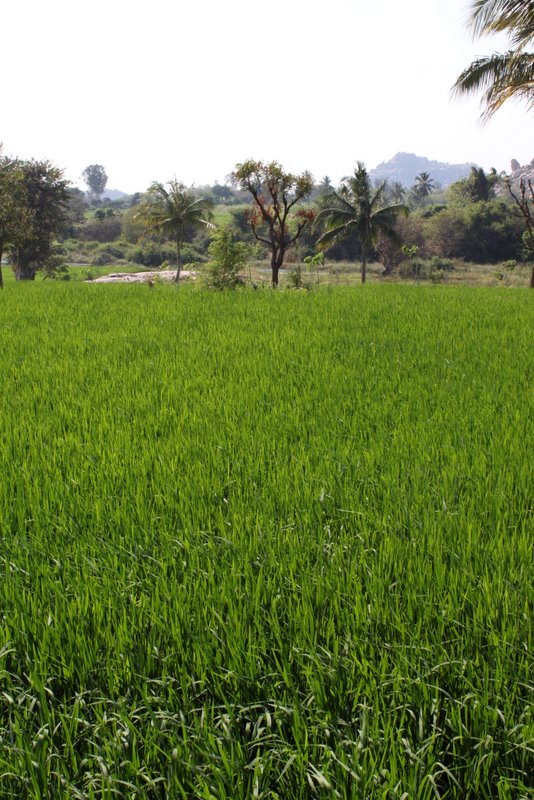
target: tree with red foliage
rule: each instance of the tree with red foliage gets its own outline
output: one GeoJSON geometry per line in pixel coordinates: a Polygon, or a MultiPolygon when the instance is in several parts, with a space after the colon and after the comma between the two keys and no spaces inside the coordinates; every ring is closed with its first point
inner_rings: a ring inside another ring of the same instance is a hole
{"type": "Polygon", "coordinates": [[[285,172],[279,163],[275,161],[269,163],[250,160],[237,165],[231,176],[232,183],[242,190],[250,192],[253,199],[253,205],[249,215],[249,220],[255,239],[271,248],[271,276],[273,288],[278,285],[279,271],[283,264],[286,251],[296,242],[307,224],[314,220],[314,210],[306,208],[295,208],[299,202],[309,196],[313,188],[313,179],[309,171],[298,175],[285,172]]]}

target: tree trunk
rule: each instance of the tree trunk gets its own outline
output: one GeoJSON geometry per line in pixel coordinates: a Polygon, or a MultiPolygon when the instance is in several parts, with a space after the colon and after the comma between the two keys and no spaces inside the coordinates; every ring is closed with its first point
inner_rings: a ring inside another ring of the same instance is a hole
{"type": "Polygon", "coordinates": [[[361,275],[361,283],[364,284],[366,283],[367,260],[367,257],[365,251],[363,251],[362,254],[361,275]]]}
{"type": "Polygon", "coordinates": [[[3,289],[3,282],[2,265],[3,249],[3,245],[1,241],[0,242],[0,289],[3,289]]]}
{"type": "Polygon", "coordinates": [[[530,288],[533,288],[534,290],[534,266],[533,264],[532,270],[530,282],[530,288]]]}
{"type": "Polygon", "coordinates": [[[279,271],[283,264],[284,253],[283,251],[278,253],[273,253],[271,259],[271,263],[272,287],[277,288],[279,280],[279,271]]]}
{"type": "Polygon", "coordinates": [[[17,262],[14,266],[15,278],[17,281],[26,280],[34,280],[37,271],[35,267],[29,264],[17,261],[17,262]]]}
{"type": "Polygon", "coordinates": [[[180,280],[181,266],[182,266],[181,257],[181,242],[177,240],[176,251],[176,274],[174,280],[174,282],[178,284],[180,280]]]}

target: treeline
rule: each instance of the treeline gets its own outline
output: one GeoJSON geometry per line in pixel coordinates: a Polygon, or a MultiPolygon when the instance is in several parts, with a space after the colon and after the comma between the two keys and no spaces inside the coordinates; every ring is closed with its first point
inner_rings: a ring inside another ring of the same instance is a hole
{"type": "MultiPolygon", "coordinates": [[[[385,201],[406,200],[411,212],[408,217],[400,217],[395,224],[400,238],[395,242],[381,236],[371,256],[383,263],[386,273],[390,273],[408,259],[405,248],[416,246],[419,258],[442,258],[494,264],[509,260],[525,261],[530,256],[523,239],[524,222],[499,182],[492,184],[489,195],[485,200],[472,191],[474,180],[470,177],[451,186],[445,191],[437,191],[434,203],[432,195],[424,201],[406,190],[400,195],[397,186],[395,198],[391,197],[391,187],[385,186],[385,201]]],[[[165,261],[172,262],[174,258],[174,245],[156,234],[146,235],[145,227],[136,214],[136,207],[142,195],[136,195],[116,201],[105,200],[87,205],[83,193],[74,190],[70,208],[71,224],[63,249],[66,255],[101,266],[122,260],[157,268],[165,261]]],[[[266,256],[265,250],[256,240],[250,227],[250,200],[245,192],[217,184],[198,190],[203,195],[213,201],[216,215],[234,230],[239,240],[249,245],[252,256],[259,259],[266,256]]],[[[184,264],[201,261],[206,258],[210,239],[209,231],[192,229],[186,232],[182,255],[184,264]]],[[[361,257],[361,244],[357,236],[338,241],[327,252],[328,259],[338,262],[355,261],[361,257]]],[[[299,238],[298,254],[300,258],[314,255],[321,231],[310,224],[299,238]]],[[[320,210],[327,200],[330,186],[316,185],[308,202],[320,210]]]]}
{"type": "MultiPolygon", "coordinates": [[[[384,274],[414,269],[414,259],[441,261],[445,270],[448,260],[495,264],[508,261],[526,261],[532,256],[531,238],[525,216],[532,212],[532,199],[523,187],[523,209],[503,177],[474,168],[469,176],[442,191],[427,173],[415,177],[411,191],[396,183],[366,188],[367,200],[385,208],[389,205],[408,209],[410,214],[396,214],[389,229],[380,229],[366,242],[357,228],[344,230],[345,235],[325,237],[325,229],[313,221],[334,219],[324,213],[334,201],[334,211],[343,205],[343,192],[348,190],[351,178],[336,188],[327,177],[318,184],[311,181],[298,201],[299,212],[289,220],[280,240],[285,252],[301,213],[309,216],[287,254],[286,262],[313,258],[327,239],[326,255],[329,261],[343,262],[367,259],[382,262],[384,274]]],[[[89,192],[70,187],[61,169],[46,161],[22,161],[0,154],[0,263],[4,255],[19,279],[33,279],[38,271],[51,276],[66,271],[68,264],[101,265],[135,263],[152,269],[174,264],[177,244],[163,232],[147,225],[140,211],[147,195],[139,193],[113,201],[101,197],[106,177],[102,167],[93,165],[85,171],[89,192]]],[[[214,184],[193,191],[213,207],[213,222],[231,229],[238,242],[246,246],[249,258],[260,260],[269,256],[268,240],[259,235],[253,224],[258,205],[248,184],[234,180],[233,185],[214,184]]],[[[184,265],[208,261],[212,231],[193,226],[183,230],[180,259],[184,265]]],[[[261,191],[270,200],[266,185],[261,191]]],[[[362,164],[358,169],[369,179],[362,164]]],[[[357,207],[358,197],[351,200],[357,207]]]]}

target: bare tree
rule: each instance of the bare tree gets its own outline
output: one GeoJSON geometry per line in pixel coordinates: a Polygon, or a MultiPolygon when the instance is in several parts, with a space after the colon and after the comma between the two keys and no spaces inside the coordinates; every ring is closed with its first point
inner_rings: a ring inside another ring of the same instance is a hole
{"type": "MultiPolygon", "coordinates": [[[[520,215],[524,221],[525,225],[525,230],[523,240],[528,253],[532,258],[534,255],[534,187],[531,179],[521,178],[517,191],[514,187],[509,177],[506,182],[509,193],[518,209],[520,215]]],[[[533,264],[530,282],[530,287],[534,289],[534,266],[533,264]]]]}

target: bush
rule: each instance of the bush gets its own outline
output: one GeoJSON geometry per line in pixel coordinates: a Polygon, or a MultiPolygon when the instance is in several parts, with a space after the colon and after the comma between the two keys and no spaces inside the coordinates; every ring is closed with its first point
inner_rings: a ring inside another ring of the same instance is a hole
{"type": "Polygon", "coordinates": [[[439,270],[449,272],[454,271],[455,267],[454,262],[450,259],[444,258],[437,256],[433,256],[429,261],[430,265],[433,270],[439,270]]]}
{"type": "Polygon", "coordinates": [[[203,267],[203,282],[206,287],[217,290],[234,289],[241,283],[239,272],[246,262],[246,250],[244,245],[237,241],[232,230],[226,226],[220,228],[216,231],[208,248],[210,259],[203,267]]]}
{"type": "Polygon", "coordinates": [[[128,257],[130,261],[149,267],[158,267],[165,261],[169,261],[172,265],[176,259],[174,245],[152,241],[146,241],[128,250],[128,257]]]}
{"type": "Polygon", "coordinates": [[[119,215],[107,217],[101,219],[95,218],[86,222],[81,228],[79,237],[83,240],[95,240],[99,242],[109,242],[114,241],[121,236],[122,230],[122,221],[119,215]]]}
{"type": "Polygon", "coordinates": [[[299,260],[293,264],[287,275],[287,280],[286,285],[288,288],[297,289],[305,288],[305,283],[303,277],[303,269],[302,264],[299,260]]]}
{"type": "Polygon", "coordinates": [[[69,279],[68,267],[64,255],[60,252],[55,252],[48,258],[44,266],[43,271],[45,278],[60,278],[65,280],[69,279]]]}
{"type": "Polygon", "coordinates": [[[444,279],[446,272],[454,271],[455,268],[453,260],[437,256],[426,259],[420,258],[412,258],[402,263],[399,269],[399,275],[404,278],[412,278],[416,280],[431,280],[435,283],[440,282],[444,279]]]}
{"type": "Polygon", "coordinates": [[[510,260],[503,261],[500,265],[501,268],[509,272],[513,272],[517,268],[518,264],[517,260],[513,259],[508,259],[510,260]]]}

